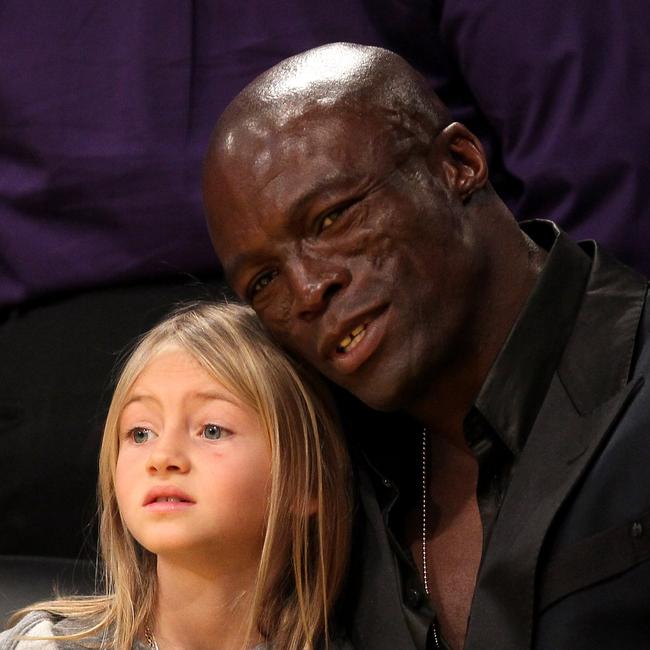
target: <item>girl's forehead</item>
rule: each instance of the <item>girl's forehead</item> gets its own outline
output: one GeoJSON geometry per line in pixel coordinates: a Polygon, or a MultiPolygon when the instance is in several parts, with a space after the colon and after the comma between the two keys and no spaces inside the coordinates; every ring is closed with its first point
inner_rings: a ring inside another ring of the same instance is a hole
{"type": "Polygon", "coordinates": [[[206,396],[212,395],[256,412],[258,410],[245,395],[243,388],[238,386],[236,381],[228,380],[190,351],[176,344],[168,344],[155,351],[142,365],[135,375],[125,395],[125,399],[121,411],[135,399],[144,394],[157,394],[170,397],[178,396],[184,393],[206,396]]]}

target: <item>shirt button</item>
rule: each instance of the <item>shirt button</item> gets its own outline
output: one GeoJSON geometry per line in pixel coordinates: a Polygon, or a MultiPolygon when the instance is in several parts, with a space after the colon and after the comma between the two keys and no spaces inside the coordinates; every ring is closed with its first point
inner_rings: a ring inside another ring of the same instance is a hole
{"type": "Polygon", "coordinates": [[[406,595],[406,600],[408,605],[413,608],[418,608],[422,602],[422,593],[418,589],[412,588],[408,588],[406,595]]]}
{"type": "Polygon", "coordinates": [[[391,488],[392,486],[392,482],[388,479],[383,479],[383,485],[387,488],[391,488]]]}
{"type": "Polygon", "coordinates": [[[635,521],[632,525],[630,530],[631,534],[632,537],[637,538],[642,536],[644,532],[644,528],[641,522],[637,521],[635,521]]]}

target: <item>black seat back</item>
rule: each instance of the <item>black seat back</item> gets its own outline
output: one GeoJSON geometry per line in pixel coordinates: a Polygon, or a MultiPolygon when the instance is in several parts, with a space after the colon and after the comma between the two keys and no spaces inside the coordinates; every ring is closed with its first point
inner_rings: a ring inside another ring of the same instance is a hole
{"type": "Polygon", "coordinates": [[[88,561],[56,558],[21,556],[0,556],[0,630],[5,628],[8,617],[16,610],[37,601],[50,599],[56,595],[89,594],[94,593],[95,577],[94,565],[88,561]]]}

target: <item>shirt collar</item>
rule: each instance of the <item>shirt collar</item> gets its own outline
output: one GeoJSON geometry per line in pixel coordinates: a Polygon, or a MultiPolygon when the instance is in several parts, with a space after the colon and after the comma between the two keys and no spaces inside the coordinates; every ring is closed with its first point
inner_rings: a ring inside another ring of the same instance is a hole
{"type": "Polygon", "coordinates": [[[591,259],[552,222],[536,220],[520,224],[523,231],[538,245],[549,251],[545,264],[526,302],[485,380],[477,398],[465,421],[465,430],[468,443],[477,453],[484,442],[484,427],[472,426],[479,419],[483,419],[513,455],[518,456],[523,448],[574,325],[589,274],[591,259]]]}

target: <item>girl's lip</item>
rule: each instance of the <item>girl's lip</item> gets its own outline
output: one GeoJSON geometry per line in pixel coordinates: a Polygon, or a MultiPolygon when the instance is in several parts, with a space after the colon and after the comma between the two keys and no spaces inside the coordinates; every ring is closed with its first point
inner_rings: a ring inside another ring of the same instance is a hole
{"type": "Polygon", "coordinates": [[[191,505],[195,503],[193,499],[187,494],[175,486],[167,485],[169,486],[158,486],[153,488],[148,491],[144,498],[143,505],[148,507],[153,506],[186,505],[191,505]],[[175,501],[169,501],[166,499],[175,499],[175,501]]]}
{"type": "Polygon", "coordinates": [[[153,512],[173,512],[182,511],[194,506],[195,502],[183,501],[154,501],[145,505],[146,510],[153,512]]]}

